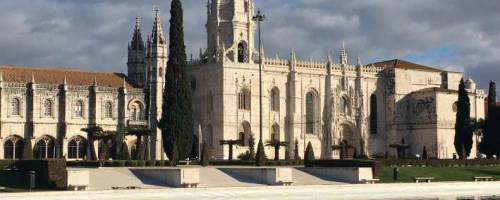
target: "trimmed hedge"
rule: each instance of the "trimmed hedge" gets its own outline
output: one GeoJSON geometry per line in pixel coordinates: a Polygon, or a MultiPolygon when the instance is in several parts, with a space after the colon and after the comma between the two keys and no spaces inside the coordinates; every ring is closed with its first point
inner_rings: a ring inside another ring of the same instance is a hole
{"type": "Polygon", "coordinates": [[[413,159],[389,159],[385,160],[376,160],[380,162],[385,166],[421,166],[426,167],[424,166],[431,167],[448,167],[479,166],[500,166],[500,160],[488,159],[479,159],[461,160],[445,159],[447,160],[429,159],[423,159],[419,160],[413,159]]]}
{"type": "Polygon", "coordinates": [[[0,160],[0,170],[6,169],[11,167],[17,160],[0,160]]]}
{"type": "MultiPolygon", "coordinates": [[[[166,160],[150,161],[126,160],[128,161],[118,160],[112,161],[67,161],[68,167],[86,167],[90,168],[107,167],[155,167],[172,166],[170,161],[166,160]]],[[[225,160],[212,160],[209,164],[213,166],[256,166],[255,161],[251,161],[235,160],[231,161],[225,160]]],[[[304,162],[301,160],[288,160],[272,161],[270,160],[265,162],[265,166],[294,166],[303,165],[304,162]]],[[[191,161],[190,165],[201,165],[200,161],[191,161]]],[[[181,161],[176,164],[181,165],[184,163],[181,161]]]]}
{"type": "Polygon", "coordinates": [[[12,165],[20,171],[25,172],[31,171],[35,171],[36,175],[36,187],[39,188],[62,189],[65,189],[67,185],[67,176],[66,161],[62,159],[54,159],[50,160],[23,160],[17,161],[12,165]]]}
{"type": "Polygon", "coordinates": [[[371,160],[312,160],[307,162],[307,166],[305,167],[368,167],[372,168],[373,174],[375,178],[381,177],[383,174],[383,164],[377,161],[371,160]]]}

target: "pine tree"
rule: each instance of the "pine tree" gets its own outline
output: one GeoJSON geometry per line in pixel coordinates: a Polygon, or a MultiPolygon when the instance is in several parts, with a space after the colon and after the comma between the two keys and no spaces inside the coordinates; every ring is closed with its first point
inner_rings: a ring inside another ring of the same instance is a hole
{"type": "Polygon", "coordinates": [[[27,138],[25,143],[24,145],[22,157],[23,160],[30,160],[34,159],[32,146],[31,139],[29,138],[27,138]]]}
{"type": "Polygon", "coordinates": [[[201,159],[200,157],[201,161],[201,165],[204,167],[208,166],[209,164],[209,160],[208,149],[206,148],[206,144],[204,141],[202,144],[202,148],[201,159]]]}
{"type": "Polygon", "coordinates": [[[496,122],[498,117],[496,109],[496,85],[494,81],[490,81],[489,88],[489,92],[487,100],[487,113],[488,113],[486,117],[484,131],[482,140],[479,147],[480,148],[480,152],[485,154],[491,158],[496,153],[498,157],[497,145],[499,141],[500,137],[495,134],[497,124],[496,122]]]}
{"type": "Polygon", "coordinates": [[[258,146],[256,156],[256,165],[259,166],[263,166],[265,165],[265,161],[267,160],[264,150],[264,146],[262,141],[260,140],[258,144],[258,146]]]}
{"type": "Polygon", "coordinates": [[[304,157],[304,164],[307,166],[305,167],[311,166],[310,163],[311,161],[315,159],[314,153],[311,142],[308,142],[308,145],[307,145],[304,157]]]}
{"type": "Polygon", "coordinates": [[[193,125],[190,82],[187,79],[187,65],[184,39],[183,20],[183,14],[182,5],[180,0],[172,0],[170,15],[171,13],[169,39],[170,39],[165,88],[163,95],[162,116],[158,126],[162,129],[163,145],[168,157],[173,161],[174,155],[174,141],[176,141],[178,157],[175,159],[185,159],[190,157],[193,140],[193,125]]]}
{"type": "Polygon", "coordinates": [[[298,141],[296,138],[294,146],[294,158],[295,160],[299,160],[301,159],[299,153],[299,148],[298,141]]]}
{"type": "Polygon", "coordinates": [[[465,88],[465,84],[463,78],[460,82],[459,89],[457,111],[456,117],[455,132],[455,137],[454,144],[456,151],[461,159],[466,159],[470,155],[473,143],[473,136],[471,128],[470,111],[470,100],[467,92],[465,88]]]}

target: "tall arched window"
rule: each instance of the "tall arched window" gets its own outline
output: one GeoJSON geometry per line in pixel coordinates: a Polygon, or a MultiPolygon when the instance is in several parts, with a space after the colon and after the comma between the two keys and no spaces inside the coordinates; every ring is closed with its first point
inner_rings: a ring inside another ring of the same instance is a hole
{"type": "Polygon", "coordinates": [[[24,145],[24,142],[22,138],[18,136],[11,136],[5,141],[4,146],[4,159],[18,159],[22,158],[22,154],[24,145]]]}
{"type": "Polygon", "coordinates": [[[378,128],[378,118],[377,114],[378,114],[377,102],[377,98],[375,94],[372,94],[370,100],[370,133],[373,134],[377,134],[378,128]]]}
{"type": "Polygon", "coordinates": [[[109,119],[110,118],[114,117],[113,116],[112,113],[113,115],[113,107],[112,103],[108,101],[108,102],[105,103],[104,110],[104,117],[109,119]]]}
{"type": "Polygon", "coordinates": [[[84,158],[86,153],[87,142],[86,139],[80,136],[77,136],[70,140],[70,141],[68,144],[68,159],[73,159],[80,160],[84,158]]]}
{"type": "Polygon", "coordinates": [[[78,100],[75,104],[74,109],[74,115],[77,117],[83,117],[83,106],[84,108],[83,102],[82,100],[78,100]]]}
{"type": "Polygon", "coordinates": [[[340,102],[339,109],[341,114],[345,115],[349,115],[349,103],[347,97],[341,97],[340,102]]]}
{"type": "Polygon", "coordinates": [[[280,128],[278,124],[274,124],[272,127],[271,137],[270,140],[273,141],[280,141],[280,128]]]}
{"type": "Polygon", "coordinates": [[[52,117],[53,112],[52,114],[53,110],[53,104],[51,100],[50,99],[46,99],[44,102],[44,114],[43,112],[44,116],[50,117],[51,115],[52,117]]]}
{"type": "Polygon", "coordinates": [[[306,133],[309,134],[314,134],[315,130],[316,113],[317,99],[315,93],[312,91],[311,91],[306,94],[306,133]]]}
{"type": "Polygon", "coordinates": [[[130,120],[134,121],[138,121],[143,119],[143,115],[142,111],[143,106],[139,102],[136,102],[132,103],[129,109],[130,115],[130,120]]]}
{"type": "Polygon", "coordinates": [[[56,156],[56,148],[54,139],[48,136],[43,136],[35,145],[35,150],[34,152],[35,158],[40,159],[48,159],[55,158],[56,156]]]}
{"type": "Polygon", "coordinates": [[[246,43],[242,41],[238,45],[238,61],[239,63],[243,63],[247,62],[247,47],[246,43]]]}
{"type": "Polygon", "coordinates": [[[241,90],[238,95],[239,109],[242,110],[250,110],[251,108],[251,95],[250,90],[249,90],[245,88],[241,90]]]}
{"type": "Polygon", "coordinates": [[[16,116],[20,115],[20,100],[17,98],[13,98],[11,104],[11,113],[12,115],[16,115],[16,116]]]}
{"type": "Polygon", "coordinates": [[[274,111],[279,112],[280,110],[280,98],[279,89],[275,87],[271,91],[271,96],[270,100],[271,106],[271,110],[274,111]]]}

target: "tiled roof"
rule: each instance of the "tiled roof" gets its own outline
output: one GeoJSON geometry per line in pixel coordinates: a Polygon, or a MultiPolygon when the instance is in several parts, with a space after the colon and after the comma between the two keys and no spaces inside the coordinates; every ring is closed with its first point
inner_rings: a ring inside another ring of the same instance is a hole
{"type": "MultiPolygon", "coordinates": [[[[417,64],[402,60],[396,59],[392,60],[391,60],[374,63],[373,64],[378,67],[389,68],[395,68],[406,69],[415,70],[426,71],[437,72],[441,72],[444,70],[441,70],[431,67],[417,64]]],[[[371,64],[367,66],[373,65],[371,64]]]]}
{"type": "Polygon", "coordinates": [[[26,67],[14,66],[0,66],[0,71],[4,82],[17,82],[26,83],[31,82],[34,75],[35,83],[50,84],[62,84],[65,78],[68,85],[83,86],[92,86],[95,79],[97,86],[108,87],[113,87],[118,88],[123,86],[124,78],[126,82],[127,88],[137,88],[124,74],[111,72],[99,72],[81,71],[73,69],[47,68],[26,67]]]}

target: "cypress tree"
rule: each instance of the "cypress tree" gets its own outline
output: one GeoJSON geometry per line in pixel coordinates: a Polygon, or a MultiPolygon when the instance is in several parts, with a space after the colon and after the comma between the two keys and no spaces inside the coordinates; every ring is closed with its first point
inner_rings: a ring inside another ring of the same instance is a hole
{"type": "Polygon", "coordinates": [[[170,41],[169,46],[169,52],[167,66],[165,89],[163,95],[162,116],[158,126],[162,129],[163,145],[165,150],[170,160],[181,159],[185,159],[189,157],[191,153],[193,138],[193,125],[190,83],[187,79],[187,66],[185,46],[184,41],[183,18],[182,4],[180,0],[172,0],[170,13],[171,15],[169,37],[170,41]],[[174,157],[174,150],[178,152],[178,157],[174,157]],[[177,144],[177,149],[173,148],[177,144]]]}
{"type": "Polygon", "coordinates": [[[456,152],[459,154],[460,159],[466,159],[470,155],[473,142],[473,136],[471,127],[470,110],[470,100],[467,92],[465,88],[465,84],[463,78],[460,82],[458,96],[458,101],[456,118],[455,131],[455,135],[454,144],[456,152]]]}
{"type": "Polygon", "coordinates": [[[299,153],[299,148],[298,141],[299,140],[295,139],[294,150],[294,158],[295,160],[299,160],[301,159],[299,153]]]}
{"type": "Polygon", "coordinates": [[[426,146],[424,146],[423,149],[422,155],[422,159],[428,159],[428,154],[427,153],[426,146]]]}
{"type": "Polygon", "coordinates": [[[126,142],[123,142],[121,146],[119,158],[119,160],[130,160],[130,154],[128,148],[128,146],[126,142]]]}
{"type": "Polygon", "coordinates": [[[480,152],[486,154],[490,159],[496,153],[498,157],[498,151],[495,149],[497,148],[495,144],[499,142],[499,136],[495,135],[495,130],[496,130],[495,126],[497,126],[495,122],[497,118],[496,103],[496,85],[494,81],[490,81],[489,88],[489,92],[487,100],[487,110],[488,114],[487,114],[485,122],[485,126],[482,140],[479,147],[480,148],[480,152]]]}
{"type": "Polygon", "coordinates": [[[263,166],[265,165],[265,161],[267,160],[264,150],[264,146],[262,141],[259,141],[256,155],[256,165],[259,166],[263,166]]]}
{"type": "Polygon", "coordinates": [[[170,160],[170,165],[172,166],[176,166],[179,159],[178,155],[179,155],[177,143],[174,140],[172,147],[172,154],[170,160]]]}
{"type": "Polygon", "coordinates": [[[308,142],[308,145],[307,145],[304,157],[304,163],[306,166],[306,167],[310,166],[310,161],[314,160],[315,159],[314,152],[312,147],[311,142],[308,142]]]}
{"type": "Polygon", "coordinates": [[[255,152],[255,139],[253,134],[250,134],[248,141],[249,147],[249,153],[251,160],[255,160],[256,157],[255,152]]]}
{"type": "Polygon", "coordinates": [[[202,144],[202,148],[201,159],[200,157],[201,161],[201,165],[204,167],[208,166],[209,164],[209,160],[208,149],[206,148],[206,144],[204,141],[202,144]]]}
{"type": "Polygon", "coordinates": [[[32,146],[31,139],[29,138],[27,138],[25,143],[24,145],[22,157],[23,160],[30,160],[34,159],[32,146]]]}

